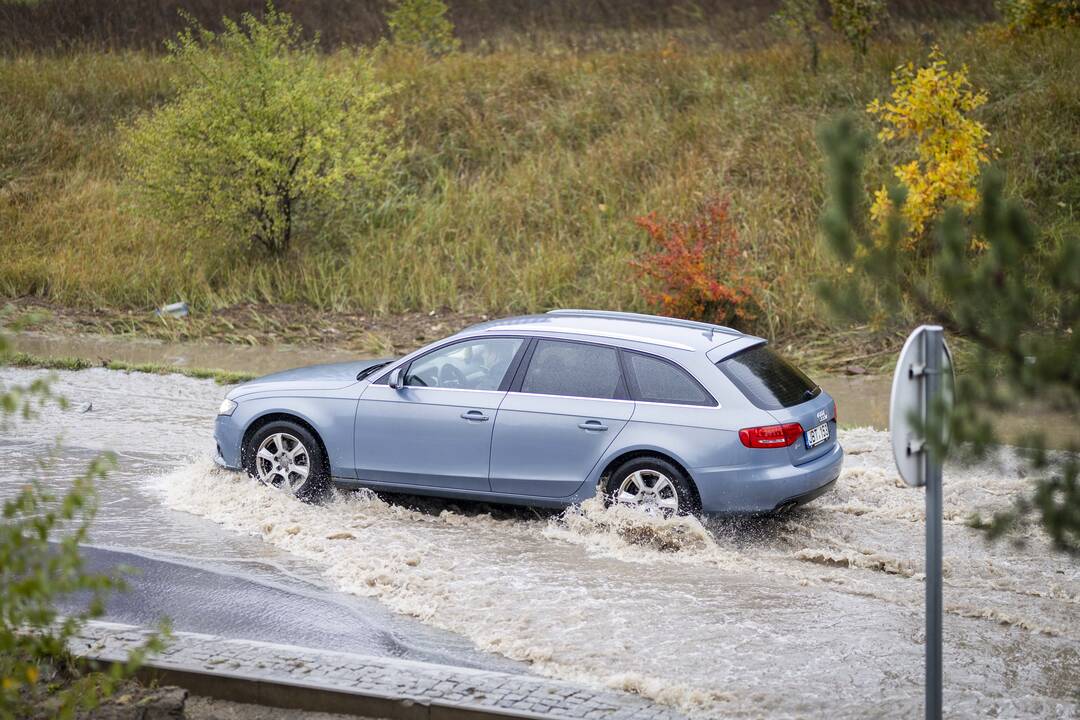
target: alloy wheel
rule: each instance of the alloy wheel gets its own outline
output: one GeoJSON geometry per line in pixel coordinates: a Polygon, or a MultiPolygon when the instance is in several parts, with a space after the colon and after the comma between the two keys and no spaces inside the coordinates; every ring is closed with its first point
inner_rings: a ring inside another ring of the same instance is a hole
{"type": "Polygon", "coordinates": [[[650,516],[671,517],[679,512],[679,497],[675,484],[664,474],[658,471],[649,469],[641,469],[631,473],[623,479],[613,497],[614,502],[637,509],[650,516]]]}
{"type": "Polygon", "coordinates": [[[307,482],[311,471],[311,462],[309,453],[301,441],[290,433],[278,432],[267,436],[261,443],[257,451],[255,461],[257,476],[260,482],[285,490],[295,495],[302,489],[307,482]]]}

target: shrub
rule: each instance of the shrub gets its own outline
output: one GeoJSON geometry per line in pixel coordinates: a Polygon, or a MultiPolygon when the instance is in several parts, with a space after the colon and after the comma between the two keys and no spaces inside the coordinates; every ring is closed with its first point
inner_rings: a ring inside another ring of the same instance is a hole
{"type": "Polygon", "coordinates": [[[277,257],[289,250],[298,221],[322,211],[381,185],[394,152],[386,127],[383,101],[390,89],[374,79],[369,59],[363,55],[345,55],[340,65],[328,66],[319,58],[315,42],[302,42],[299,28],[288,15],[269,7],[264,22],[246,13],[238,24],[226,19],[220,35],[193,24],[168,45],[172,61],[179,67],[181,88],[177,98],[136,121],[127,131],[122,152],[143,209],[163,222],[182,224],[201,237],[247,242],[277,257]]]}
{"type": "MultiPolygon", "coordinates": [[[[966,65],[955,71],[950,71],[940,49],[933,48],[928,66],[916,69],[911,62],[894,70],[892,100],[884,103],[875,99],[866,110],[884,124],[877,136],[883,141],[914,140],[916,159],[894,168],[894,175],[907,190],[901,213],[907,225],[907,249],[917,249],[925,236],[928,221],[939,214],[948,205],[955,204],[969,213],[978,203],[978,181],[982,168],[988,160],[987,128],[970,114],[987,101],[987,93],[972,89],[966,65]]],[[[882,230],[895,205],[884,186],[875,195],[870,215],[882,230]]]]}
{"type": "MultiPolygon", "coordinates": [[[[56,674],[71,675],[75,668],[69,657],[68,643],[85,620],[102,615],[106,595],[118,585],[114,578],[85,573],[78,544],[85,541],[94,510],[93,479],[104,477],[107,458],[94,460],[86,473],[60,498],[51,495],[35,482],[24,486],[17,495],[3,503],[3,523],[0,527],[0,664],[0,717],[22,716],[34,695],[41,692],[41,683],[54,682],[56,674]],[[77,592],[89,593],[91,600],[86,611],[59,620],[55,606],[57,597],[77,592]],[[69,531],[52,548],[49,540],[62,531],[69,531]]],[[[103,683],[101,678],[88,678],[75,684],[57,701],[60,714],[70,715],[77,707],[89,707],[111,692],[111,683],[103,683]]]]}
{"type": "Polygon", "coordinates": [[[724,200],[712,200],[690,221],[679,221],[660,218],[655,212],[636,220],[637,225],[645,230],[656,249],[632,263],[640,278],[646,282],[645,297],[660,314],[727,325],[745,325],[754,319],[757,305],[755,295],[760,285],[756,279],[741,270],[749,264],[729,214],[729,203],[724,200]]]}
{"type": "Polygon", "coordinates": [[[392,7],[387,11],[386,19],[395,43],[422,48],[433,55],[447,54],[458,49],[460,42],[454,35],[453,23],[445,16],[449,8],[443,0],[392,0],[392,7]]]}
{"type": "MultiPolygon", "coordinates": [[[[92,709],[115,691],[118,683],[136,670],[147,653],[162,649],[163,640],[156,635],[130,656],[128,662],[114,665],[108,673],[80,673],[70,653],[69,642],[87,620],[103,615],[107,594],[124,586],[119,578],[87,572],[78,546],[86,541],[96,507],[95,480],[103,479],[113,459],[110,453],[95,459],[60,497],[33,481],[3,502],[0,529],[0,718],[41,716],[72,717],[77,710],[92,709]],[[82,592],[89,600],[86,610],[60,618],[56,609],[58,598],[82,592]],[[54,685],[66,685],[62,691],[54,692],[54,685]]],[[[53,398],[47,381],[39,380],[28,386],[0,390],[0,428],[5,429],[13,414],[31,415],[35,403],[53,398]]],[[[8,341],[0,332],[0,360],[10,353],[8,341]]]]}
{"type": "Polygon", "coordinates": [[[870,38],[888,15],[884,0],[829,0],[831,14],[830,21],[833,29],[843,37],[860,58],[866,55],[870,38]]]}
{"type": "Polygon", "coordinates": [[[1003,0],[998,3],[998,8],[1010,32],[1019,34],[1028,31],[1045,27],[1080,27],[1080,0],[1003,0]]]}
{"type": "Polygon", "coordinates": [[[798,37],[805,43],[809,56],[808,66],[813,73],[817,74],[820,54],[819,37],[822,29],[822,25],[818,15],[819,9],[818,0],[783,0],[780,9],[773,15],[773,21],[785,32],[798,37]]]}

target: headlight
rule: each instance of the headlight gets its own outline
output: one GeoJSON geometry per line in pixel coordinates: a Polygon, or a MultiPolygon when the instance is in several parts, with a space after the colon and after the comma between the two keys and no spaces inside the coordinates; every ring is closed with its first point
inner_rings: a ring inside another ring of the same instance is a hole
{"type": "Polygon", "coordinates": [[[221,403],[218,414],[227,416],[231,415],[237,406],[236,402],[230,399],[226,398],[221,403]]]}

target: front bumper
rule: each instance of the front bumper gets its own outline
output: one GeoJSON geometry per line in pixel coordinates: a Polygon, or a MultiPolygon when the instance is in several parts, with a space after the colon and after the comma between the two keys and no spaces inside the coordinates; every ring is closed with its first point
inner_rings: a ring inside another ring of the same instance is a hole
{"type": "Polygon", "coordinates": [[[748,514],[771,513],[793,503],[804,504],[828,491],[839,477],[843,462],[843,450],[837,442],[825,455],[802,465],[795,466],[788,464],[761,467],[749,466],[700,470],[692,472],[702,501],[702,510],[707,513],[728,514],[748,514]]]}
{"type": "Polygon", "coordinates": [[[232,470],[241,470],[241,456],[242,428],[237,424],[232,416],[218,415],[215,422],[214,437],[216,444],[215,462],[222,467],[232,470]]]}

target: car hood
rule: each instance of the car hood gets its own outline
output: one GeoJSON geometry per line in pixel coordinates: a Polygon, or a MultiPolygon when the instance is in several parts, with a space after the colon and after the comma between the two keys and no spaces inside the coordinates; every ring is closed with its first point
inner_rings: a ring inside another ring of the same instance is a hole
{"type": "Polygon", "coordinates": [[[232,399],[258,392],[275,391],[319,390],[331,390],[346,387],[357,382],[357,374],[366,368],[387,362],[386,358],[379,360],[365,360],[308,366],[275,373],[241,384],[229,392],[227,397],[232,399]]]}

